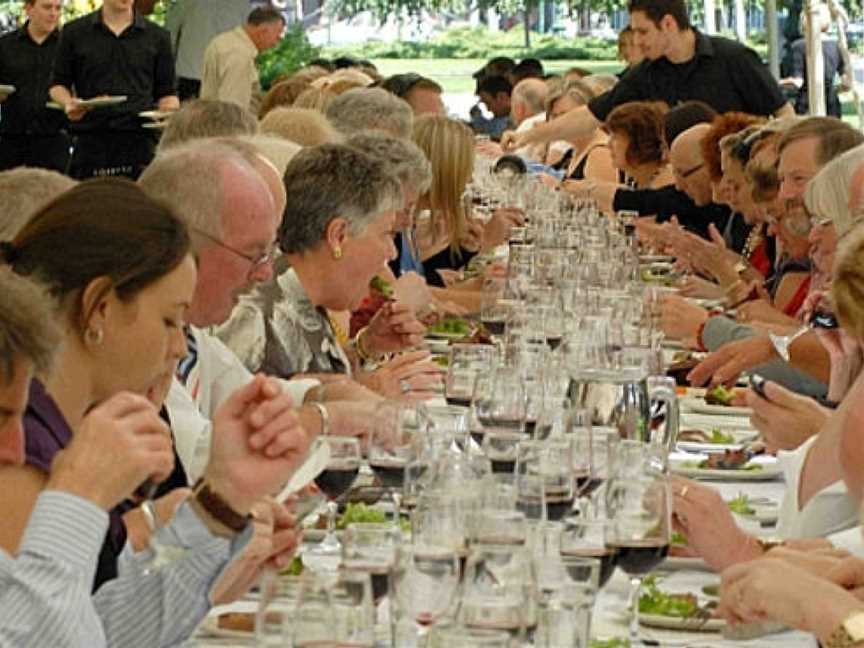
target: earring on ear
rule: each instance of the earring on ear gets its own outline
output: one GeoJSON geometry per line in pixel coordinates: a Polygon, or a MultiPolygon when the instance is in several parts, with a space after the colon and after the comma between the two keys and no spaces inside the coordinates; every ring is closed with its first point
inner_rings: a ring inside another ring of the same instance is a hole
{"type": "Polygon", "coordinates": [[[92,346],[100,346],[103,341],[103,330],[100,328],[94,328],[88,327],[85,332],[84,336],[86,342],[92,346]]]}
{"type": "Polygon", "coordinates": [[[337,260],[341,259],[342,257],[342,248],[338,246],[333,250],[333,258],[337,260]]]}

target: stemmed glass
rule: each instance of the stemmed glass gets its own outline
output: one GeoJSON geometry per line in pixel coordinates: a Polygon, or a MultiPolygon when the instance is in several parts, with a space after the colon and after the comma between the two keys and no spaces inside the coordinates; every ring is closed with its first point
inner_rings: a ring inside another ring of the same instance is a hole
{"type": "Polygon", "coordinates": [[[394,516],[398,516],[400,505],[400,499],[405,480],[406,467],[412,462],[416,462],[421,455],[424,445],[424,434],[417,428],[409,425],[411,418],[416,416],[413,406],[400,401],[385,401],[378,406],[375,415],[376,424],[372,429],[369,442],[368,461],[370,467],[385,488],[390,489],[394,500],[394,516]]]}
{"type": "Polygon", "coordinates": [[[542,482],[544,493],[545,509],[541,519],[546,520],[559,521],[572,511],[574,500],[574,488],[572,446],[570,439],[564,436],[563,438],[550,438],[544,441],[524,441],[519,444],[517,451],[516,477],[518,490],[523,480],[537,478],[542,482]]]}
{"type": "Polygon", "coordinates": [[[480,373],[488,370],[492,363],[494,352],[494,348],[488,345],[464,344],[451,344],[445,386],[445,395],[448,405],[455,406],[470,407],[472,400],[476,376],[480,373]]]}
{"type": "MultiPolygon", "coordinates": [[[[527,411],[527,400],[525,384],[520,372],[511,367],[498,367],[486,374],[477,375],[473,401],[474,410],[483,432],[523,433],[527,411]]],[[[475,437],[475,441],[482,444],[482,440],[475,437]]]]}
{"type": "Polygon", "coordinates": [[[335,532],[335,523],[338,510],[337,500],[350,489],[358,475],[361,462],[360,444],[356,438],[327,436],[319,438],[319,442],[328,444],[330,449],[330,458],[326,468],[314,480],[319,489],[328,497],[327,510],[327,534],[321,543],[307,551],[306,555],[312,557],[338,557],[341,550],[341,544],[335,532]]]}
{"type": "Polygon", "coordinates": [[[394,646],[414,646],[416,637],[425,635],[429,628],[452,609],[459,586],[459,560],[457,554],[452,548],[423,541],[410,546],[403,546],[398,553],[396,568],[392,575],[392,617],[395,623],[394,634],[394,646]]]}
{"type": "Polygon", "coordinates": [[[605,546],[616,553],[617,566],[630,576],[631,582],[630,600],[631,614],[629,630],[631,645],[640,645],[638,628],[639,598],[643,576],[663,562],[668,554],[671,534],[671,493],[668,478],[656,468],[646,447],[640,448],[638,443],[627,443],[617,471],[607,484],[606,504],[608,524],[606,528],[605,546]]]}

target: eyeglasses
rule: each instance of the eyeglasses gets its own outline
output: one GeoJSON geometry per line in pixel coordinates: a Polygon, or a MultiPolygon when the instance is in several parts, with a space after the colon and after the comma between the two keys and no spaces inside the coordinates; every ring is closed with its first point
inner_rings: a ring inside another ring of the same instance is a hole
{"type": "Polygon", "coordinates": [[[674,167],[673,168],[673,173],[678,176],[682,179],[686,179],[704,167],[705,163],[703,162],[696,166],[686,171],[681,171],[674,167]]]}
{"type": "Polygon", "coordinates": [[[250,271],[256,270],[266,266],[272,263],[275,257],[276,247],[275,243],[271,244],[266,250],[256,257],[243,252],[225,243],[220,239],[197,228],[191,227],[190,231],[231,252],[247,261],[251,264],[250,271]]]}

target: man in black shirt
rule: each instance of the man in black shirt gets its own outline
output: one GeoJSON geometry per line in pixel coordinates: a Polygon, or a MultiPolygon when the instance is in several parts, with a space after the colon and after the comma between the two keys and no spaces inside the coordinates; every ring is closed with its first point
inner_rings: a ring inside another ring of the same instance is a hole
{"type": "Polygon", "coordinates": [[[141,127],[144,121],[138,114],[148,109],[173,110],[179,107],[175,89],[174,64],[168,32],[134,12],[132,0],[105,0],[100,9],[68,24],[62,31],[50,93],[52,98],[63,106],[71,123],[70,129],[76,137],[70,175],[81,179],[101,175],[120,175],[136,178],[152,158],[155,148],[154,133],[141,127]],[[89,99],[102,95],[123,95],[128,99],[119,105],[89,110],[80,105],[80,99],[89,99]]]}
{"type": "Polygon", "coordinates": [[[644,61],[626,74],[612,90],[592,100],[588,105],[568,112],[552,121],[522,133],[505,133],[501,143],[510,149],[557,139],[570,140],[586,136],[599,126],[616,106],[631,101],[660,100],[673,107],[688,100],[702,100],[720,113],[738,111],[759,115],[792,116],[794,112],[767,68],[753,51],[738,43],[724,38],[704,35],[690,26],[687,10],[683,0],[630,0],[630,25],[634,32],[637,45],[641,47],[646,56],[644,61]]]}
{"type": "Polygon", "coordinates": [[[24,7],[28,20],[22,28],[0,37],[0,84],[15,86],[15,92],[10,95],[0,95],[0,171],[20,166],[42,167],[65,172],[69,155],[69,141],[62,129],[66,123],[61,112],[46,109],[51,72],[59,38],[57,29],[62,7],[62,0],[27,0],[24,7]]]}

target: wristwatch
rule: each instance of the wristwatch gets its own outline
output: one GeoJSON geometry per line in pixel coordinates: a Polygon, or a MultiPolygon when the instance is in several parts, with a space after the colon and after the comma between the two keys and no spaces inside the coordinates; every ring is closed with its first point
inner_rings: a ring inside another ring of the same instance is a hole
{"type": "Polygon", "coordinates": [[[837,628],[826,641],[822,644],[823,648],[852,648],[856,646],[864,645],[864,611],[855,611],[850,614],[837,628]]]}
{"type": "Polygon", "coordinates": [[[251,515],[244,515],[234,511],[228,503],[217,493],[210,489],[210,484],[200,477],[193,487],[193,495],[202,508],[208,512],[214,519],[232,531],[239,533],[245,529],[251,519],[251,515]]]}
{"type": "Polygon", "coordinates": [[[790,359],[790,354],[789,350],[793,341],[808,331],[808,327],[803,327],[791,335],[781,336],[773,333],[769,333],[769,338],[777,353],[784,361],[788,362],[790,359]]]}

